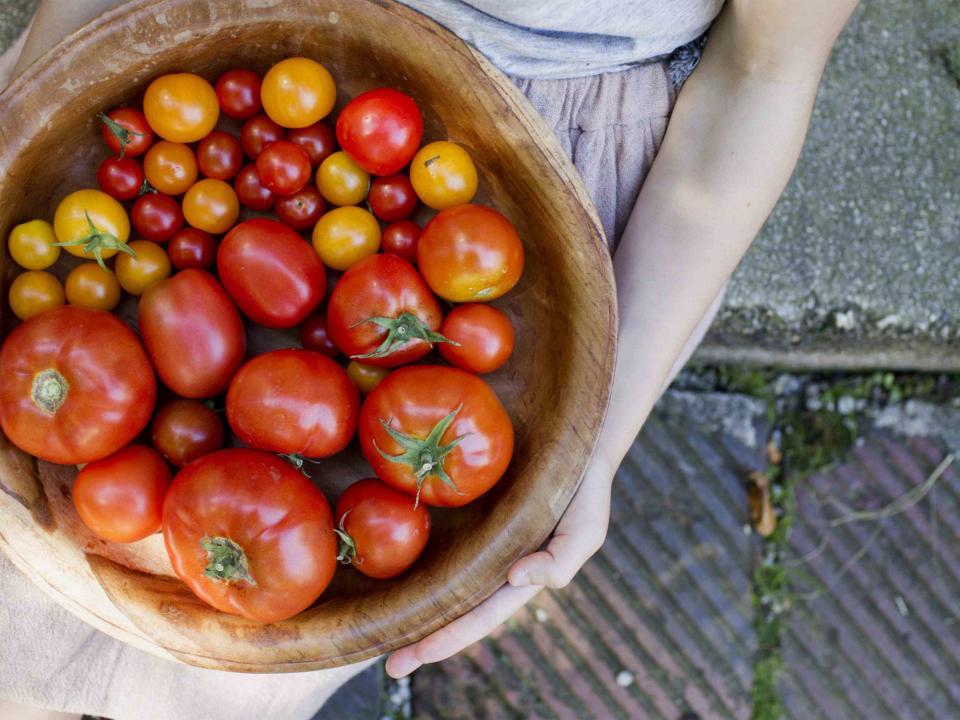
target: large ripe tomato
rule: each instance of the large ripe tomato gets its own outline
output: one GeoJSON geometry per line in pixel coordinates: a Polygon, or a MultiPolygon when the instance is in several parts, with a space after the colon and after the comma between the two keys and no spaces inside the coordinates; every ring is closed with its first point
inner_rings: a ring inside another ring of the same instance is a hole
{"type": "Polygon", "coordinates": [[[31,270],[22,273],[15,277],[10,286],[8,297],[9,303],[14,314],[21,320],[25,320],[51,309],[62,306],[65,300],[65,291],[58,278],[49,272],[38,270],[31,270]]]}
{"type": "Polygon", "coordinates": [[[374,175],[391,175],[398,172],[411,161],[419,146],[423,130],[422,116],[414,100],[401,92],[388,88],[379,88],[361,94],[348,103],[340,113],[336,126],[336,136],[341,147],[347,152],[368,172],[374,175]]]}
{"type": "Polygon", "coordinates": [[[217,244],[212,235],[196,228],[189,227],[180,229],[170,240],[167,249],[171,264],[178,270],[192,268],[207,269],[213,265],[216,259],[217,244]]]}
{"type": "Polygon", "coordinates": [[[245,357],[245,336],[241,318],[226,292],[213,276],[203,270],[186,269],[149,287],[140,298],[138,313],[140,331],[151,360],[162,381],[177,394],[189,398],[206,398],[224,391],[245,357]]]}
{"type": "Polygon", "coordinates": [[[111,270],[102,268],[95,263],[82,263],[74,268],[68,275],[65,282],[65,293],[67,301],[70,305],[96,310],[111,311],[116,307],[121,298],[121,287],[117,277],[111,270]]]}
{"type": "Polygon", "coordinates": [[[415,361],[427,354],[434,344],[445,340],[438,332],[442,318],[441,307],[414,267],[398,256],[387,254],[375,254],[362,260],[347,270],[334,287],[328,303],[327,320],[330,337],[345,355],[371,365],[383,367],[394,367],[415,361]]]}
{"type": "Polygon", "coordinates": [[[244,150],[248,157],[255,160],[266,145],[284,139],[286,130],[265,115],[256,115],[245,122],[241,129],[240,140],[244,150]]]}
{"type": "Polygon", "coordinates": [[[130,233],[130,221],[124,208],[119,202],[102,191],[91,189],[82,189],[67,195],[58,205],[54,215],[53,228],[59,245],[65,248],[69,254],[86,259],[94,259],[105,268],[103,260],[111,257],[121,250],[128,252],[127,240],[130,233]]]}
{"type": "Polygon", "coordinates": [[[335,270],[344,271],[364,258],[377,252],[380,244],[381,231],[379,223],[373,215],[363,208],[349,206],[336,208],[324,214],[317,223],[312,234],[312,244],[324,264],[335,270]]]}
{"type": "Polygon", "coordinates": [[[382,230],[381,246],[382,252],[399,256],[411,263],[416,264],[419,239],[422,232],[421,227],[411,220],[400,220],[389,224],[382,230]]]}
{"type": "Polygon", "coordinates": [[[445,318],[440,329],[442,335],[453,342],[440,344],[439,349],[441,356],[453,365],[467,371],[480,374],[492,372],[498,369],[508,360],[514,349],[515,338],[513,326],[508,316],[499,310],[483,303],[473,303],[457,306],[445,318]]]}
{"type": "Polygon", "coordinates": [[[246,449],[226,449],[202,457],[178,472],[167,494],[163,510],[163,535],[173,569],[195,594],[218,610],[243,616],[262,623],[280,622],[311,606],[329,584],[336,566],[337,545],[329,505],[320,491],[304,476],[288,463],[269,453],[246,449]]]}
{"type": "Polygon", "coordinates": [[[244,150],[237,137],[229,133],[221,131],[214,131],[199,142],[196,152],[198,169],[205,177],[221,180],[232,180],[242,167],[244,160],[244,150]]]}
{"type": "Polygon", "coordinates": [[[409,217],[417,207],[418,199],[407,175],[399,173],[388,176],[375,178],[371,184],[368,195],[368,199],[372,212],[380,219],[387,222],[396,221],[409,217]]]}
{"type": "Polygon", "coordinates": [[[297,349],[281,349],[256,356],[241,367],[229,387],[226,403],[228,423],[237,437],[251,447],[308,458],[328,457],[342,450],[356,433],[360,402],[357,390],[338,364],[323,354],[297,349]]]}
{"type": "Polygon", "coordinates": [[[142,112],[134,108],[126,107],[119,107],[107,113],[98,115],[103,124],[102,135],[105,141],[112,151],[123,157],[137,157],[144,154],[153,142],[154,134],[142,112]]]}
{"type": "Polygon", "coordinates": [[[0,425],[8,438],[21,449],[42,459],[64,464],[78,464],[103,458],[129,443],[146,425],[152,412],[156,394],[155,377],[142,345],[134,333],[121,321],[110,313],[67,306],[52,310],[26,321],[11,332],[0,350],[0,425]]]}
{"type": "Polygon", "coordinates": [[[170,483],[171,473],[163,459],[154,449],[141,445],[130,445],[109,456],[85,465],[76,476],[72,492],[74,505],[82,521],[96,535],[111,542],[130,543],[147,537],[161,530],[163,502],[170,483]]]}
{"type": "Polygon", "coordinates": [[[173,465],[181,467],[199,458],[222,448],[224,441],[224,427],[218,415],[204,403],[197,400],[177,399],[166,404],[157,411],[151,429],[151,436],[154,447],[173,465]]]}
{"type": "Polygon", "coordinates": [[[220,106],[216,92],[209,82],[195,74],[179,73],[160,76],[151,82],[144,95],[143,104],[144,113],[150,126],[158,135],[166,140],[178,143],[197,142],[213,130],[219,117],[220,106]]]}
{"type": "Polygon", "coordinates": [[[211,178],[206,178],[194,184],[186,193],[183,199],[182,210],[185,219],[191,226],[212,234],[219,234],[227,232],[236,224],[240,210],[239,200],[233,187],[225,181],[211,178]]]}
{"type": "Polygon", "coordinates": [[[453,507],[466,504],[489,490],[503,475],[513,455],[514,435],[510,418],[492,389],[477,377],[458,369],[444,366],[418,365],[401,368],[390,373],[365,400],[361,413],[359,434],[363,454],[381,480],[429,505],[453,507]]]}
{"type": "Polygon", "coordinates": [[[143,168],[147,182],[158,191],[173,196],[183,194],[198,178],[198,167],[196,157],[190,146],[180,143],[161,141],[152,146],[144,158],[143,168]]]}
{"type": "Polygon", "coordinates": [[[338,525],[337,533],[340,538],[338,560],[351,565],[366,576],[378,579],[385,579],[398,576],[410,567],[422,553],[428,540],[431,526],[429,511],[423,506],[413,506],[408,495],[398,491],[376,479],[363,479],[349,486],[338,499],[334,516],[338,525]]]}
{"type": "Polygon", "coordinates": [[[134,158],[110,156],[101,163],[97,173],[98,184],[103,191],[118,200],[128,200],[137,196],[143,187],[145,177],[141,166],[134,158]]]}
{"type": "Polygon", "coordinates": [[[322,264],[316,254],[300,236],[288,227],[273,220],[259,218],[242,222],[222,239],[218,252],[217,267],[220,278],[230,295],[244,313],[257,324],[273,328],[288,328],[299,324],[322,302],[326,291],[326,275],[322,264]]]}
{"type": "Polygon", "coordinates": [[[261,87],[261,97],[265,113],[275,122],[284,128],[302,128],[314,124],[330,113],[334,106],[336,98],[336,88],[332,76],[323,65],[309,58],[295,57],[283,60],[273,66],[264,77],[261,87]]]}
{"type": "Polygon", "coordinates": [[[147,193],[137,199],[131,210],[131,220],[136,231],[148,240],[159,243],[167,242],[183,225],[185,219],[180,204],[172,197],[159,193],[147,193]]]}
{"type": "Polygon", "coordinates": [[[43,270],[51,266],[60,258],[61,248],[55,244],[57,241],[53,227],[48,221],[36,219],[19,224],[12,229],[8,238],[7,246],[11,256],[18,265],[28,270],[43,270]]]}
{"type": "Polygon", "coordinates": [[[347,206],[359,204],[367,196],[370,185],[370,178],[368,173],[355,162],[349,155],[342,151],[337,151],[328,156],[319,166],[316,176],[316,183],[321,193],[327,201],[334,205],[341,206],[347,206]]]}
{"type": "Polygon", "coordinates": [[[488,301],[501,296],[514,287],[522,274],[524,259],[523,246],[515,228],[507,218],[495,210],[481,205],[467,204],[452,207],[441,211],[425,226],[418,242],[418,266],[426,282],[437,295],[454,303],[488,301]]]}
{"type": "Polygon", "coordinates": [[[286,140],[278,140],[265,146],[256,159],[257,171],[263,185],[276,195],[286,196],[294,194],[303,188],[310,180],[312,168],[309,157],[302,148],[286,140]]]}
{"type": "Polygon", "coordinates": [[[278,198],[275,205],[277,218],[283,223],[296,230],[302,231],[312,229],[324,212],[326,207],[323,197],[315,185],[309,184],[293,195],[278,198]]]}
{"type": "Polygon", "coordinates": [[[116,277],[121,287],[131,295],[139,296],[152,285],[168,277],[171,273],[171,262],[166,252],[160,245],[144,240],[131,242],[131,247],[136,253],[135,257],[124,254],[117,258],[115,266],[116,277]]]}
{"type": "Polygon", "coordinates": [[[438,141],[429,144],[420,149],[412,160],[410,168],[410,180],[418,196],[428,207],[438,210],[470,202],[476,193],[478,184],[478,175],[474,164],[468,153],[461,146],[448,141],[438,141]]]}
{"type": "Polygon", "coordinates": [[[290,129],[287,134],[287,140],[299,146],[307,152],[312,166],[317,167],[327,157],[334,152],[336,145],[334,131],[325,123],[319,122],[303,128],[290,129]]]}
{"type": "Polygon", "coordinates": [[[251,210],[262,211],[271,209],[275,204],[276,196],[267,188],[261,182],[254,163],[250,163],[242,168],[234,180],[234,187],[240,203],[251,210]]]}
{"type": "Polygon", "coordinates": [[[221,110],[228,116],[235,119],[247,119],[258,113],[262,107],[260,96],[261,81],[259,75],[251,70],[241,69],[233,69],[225,71],[218,79],[215,88],[221,110]]]}

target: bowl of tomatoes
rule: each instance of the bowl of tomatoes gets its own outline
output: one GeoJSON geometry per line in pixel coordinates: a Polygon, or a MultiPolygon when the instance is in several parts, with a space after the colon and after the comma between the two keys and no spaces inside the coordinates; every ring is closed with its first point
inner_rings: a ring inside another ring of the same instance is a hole
{"type": "Polygon", "coordinates": [[[154,0],[108,12],[55,46],[0,95],[0,237],[5,238],[0,384],[0,548],[59,603],[110,635],[162,656],[205,667],[260,673],[309,670],[354,662],[415,641],[473,608],[502,584],[510,564],[546,540],[576,490],[603,421],[616,351],[616,299],[608,251],[585,189],[551,132],[510,81],[467,45],[428,19],[399,4],[310,0],[248,6],[228,0],[154,0]]]}

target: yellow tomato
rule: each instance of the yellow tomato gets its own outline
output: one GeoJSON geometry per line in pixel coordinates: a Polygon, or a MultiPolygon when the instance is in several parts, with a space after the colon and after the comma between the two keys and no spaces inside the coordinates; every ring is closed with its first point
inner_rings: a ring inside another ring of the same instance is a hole
{"type": "Polygon", "coordinates": [[[348,365],[346,369],[347,375],[364,395],[369,394],[389,373],[391,369],[364,364],[353,359],[348,365]]]}
{"type": "Polygon", "coordinates": [[[67,277],[65,285],[67,302],[71,305],[85,308],[108,311],[114,310],[121,298],[121,287],[114,273],[99,266],[95,263],[84,263],[74,268],[67,277]]]}
{"type": "Polygon", "coordinates": [[[469,155],[461,146],[449,141],[437,141],[422,147],[413,158],[409,173],[411,182],[417,195],[426,206],[437,210],[470,202],[477,190],[478,178],[475,166],[469,155]]]}
{"type": "Polygon", "coordinates": [[[159,281],[169,277],[171,270],[171,263],[165,250],[158,244],[144,240],[138,240],[130,243],[130,247],[136,253],[135,257],[125,254],[118,257],[116,261],[116,275],[120,286],[127,292],[138,297],[149,287],[159,281]]]}
{"type": "Polygon", "coordinates": [[[165,141],[160,141],[152,146],[145,155],[143,164],[144,174],[148,183],[160,192],[173,196],[183,194],[196,182],[198,175],[198,168],[195,154],[191,148],[185,144],[165,141]]]}
{"type": "Polygon", "coordinates": [[[61,201],[55,212],[53,226],[58,245],[62,245],[70,255],[94,260],[105,268],[103,260],[128,247],[126,243],[130,233],[130,223],[126,211],[118,201],[100,190],[85,189],[73,192],[61,201]]]}
{"type": "Polygon", "coordinates": [[[379,222],[372,214],[363,208],[350,206],[337,208],[328,212],[322,216],[313,230],[312,239],[313,246],[325,265],[335,270],[343,271],[364,258],[377,252],[379,248],[381,234],[379,222]]]}
{"type": "Polygon", "coordinates": [[[334,205],[341,206],[357,205],[367,196],[370,184],[370,176],[345,151],[337,151],[325,159],[319,167],[316,176],[316,183],[320,192],[327,201],[334,205]]]}
{"type": "Polygon", "coordinates": [[[316,61],[306,58],[296,57],[286,59],[273,66],[264,77],[261,87],[261,98],[264,111],[275,122],[285,128],[302,128],[314,124],[330,113],[336,100],[336,88],[333,78],[325,67],[316,61]]]}
{"type": "Polygon", "coordinates": [[[17,317],[24,320],[47,310],[64,305],[64,290],[59,280],[53,274],[40,270],[31,270],[18,275],[10,285],[9,294],[9,302],[12,310],[17,317]]]}
{"type": "Polygon", "coordinates": [[[11,256],[16,263],[27,270],[43,270],[54,264],[61,254],[60,247],[55,245],[57,240],[52,226],[44,220],[34,220],[17,225],[13,228],[8,239],[8,246],[11,256]]]}
{"type": "Polygon", "coordinates": [[[219,102],[213,86],[203,78],[191,73],[182,73],[159,76],[148,87],[143,100],[143,110],[149,125],[163,139],[180,143],[187,143],[199,141],[213,130],[219,117],[219,102]]]}
{"type": "Polygon", "coordinates": [[[203,179],[191,186],[183,198],[182,208],[185,219],[191,226],[211,234],[224,234],[233,227],[239,215],[239,202],[235,191],[231,185],[221,180],[213,179],[203,179]]]}

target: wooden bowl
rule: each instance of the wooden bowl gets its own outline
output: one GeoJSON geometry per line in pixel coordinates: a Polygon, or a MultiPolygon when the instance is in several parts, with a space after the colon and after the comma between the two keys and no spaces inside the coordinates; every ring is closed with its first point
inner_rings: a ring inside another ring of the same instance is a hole
{"type": "MultiPolygon", "coordinates": [[[[510,81],[459,39],[418,13],[386,0],[285,0],[281,2],[222,0],[159,0],[126,5],[95,20],[54,47],[0,96],[0,237],[5,238],[14,224],[34,218],[51,218],[59,199],[78,187],[95,187],[95,169],[106,153],[95,114],[138,97],[152,78],[167,72],[194,71],[212,80],[229,67],[248,67],[262,72],[283,57],[303,55],[323,61],[338,82],[339,105],[358,93],[378,86],[392,86],[416,98],[425,115],[425,140],[449,138],[466,146],[478,165],[482,186],[477,200],[497,207],[516,224],[526,248],[527,266],[520,284],[497,305],[511,315],[519,335],[516,353],[506,367],[489,378],[515,422],[517,449],[508,473],[490,493],[465,508],[432,512],[435,528],[426,552],[416,567],[396,580],[378,583],[344,567],[315,606],[286,622],[265,626],[212,610],[195,598],[171,572],[159,535],[128,546],[103,543],[88,533],[75,514],[69,494],[75,469],[38,461],[0,439],[0,545],[18,567],[70,611],[109,634],[154,653],[203,667],[254,672],[302,671],[352,663],[415,641],[474,607],[502,584],[510,564],[545,541],[576,490],[602,424],[615,357],[616,301],[609,256],[597,218],[580,179],[550,131],[510,81]]],[[[343,456],[318,466],[314,478],[332,500],[347,484],[370,473],[355,444],[343,456]]],[[[293,334],[262,331],[250,334],[251,349],[297,344],[293,334]]],[[[4,252],[2,271],[6,286],[17,270],[4,252]]],[[[62,274],[75,259],[63,259],[55,270],[62,274]]],[[[13,324],[8,307],[2,319],[6,330],[13,324]]]]}

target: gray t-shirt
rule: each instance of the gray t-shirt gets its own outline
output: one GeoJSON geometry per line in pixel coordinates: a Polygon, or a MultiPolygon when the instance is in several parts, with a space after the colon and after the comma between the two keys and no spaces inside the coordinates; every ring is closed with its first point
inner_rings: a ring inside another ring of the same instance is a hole
{"type": "Polygon", "coordinates": [[[619,70],[627,66],[665,56],[702,34],[720,11],[723,0],[399,0],[405,4],[431,17],[474,46],[502,70],[516,76],[530,78],[552,78],[575,77],[619,70]]]}

